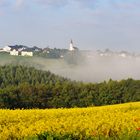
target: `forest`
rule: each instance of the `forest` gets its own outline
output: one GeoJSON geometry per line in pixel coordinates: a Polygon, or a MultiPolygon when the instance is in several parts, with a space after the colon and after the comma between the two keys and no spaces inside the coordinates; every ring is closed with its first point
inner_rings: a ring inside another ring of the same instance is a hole
{"type": "Polygon", "coordinates": [[[98,83],[85,83],[81,82],[73,81],[69,79],[61,77],[50,72],[51,71],[46,71],[38,70],[32,67],[23,66],[19,65],[6,65],[4,66],[0,66],[0,108],[17,109],[23,109],[21,108],[27,109],[38,108],[42,109],[47,108],[62,108],[81,107],[96,106],[116,104],[130,102],[140,101],[140,80],[129,79],[118,81],[111,80],[98,83]]]}

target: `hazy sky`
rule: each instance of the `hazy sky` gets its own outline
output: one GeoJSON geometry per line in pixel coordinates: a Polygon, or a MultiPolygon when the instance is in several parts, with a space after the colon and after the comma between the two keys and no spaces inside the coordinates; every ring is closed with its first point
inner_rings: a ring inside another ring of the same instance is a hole
{"type": "Polygon", "coordinates": [[[140,0],[0,0],[0,46],[8,45],[20,44],[32,46],[36,45],[40,47],[47,47],[47,46],[59,48],[68,48],[71,37],[75,43],[75,45],[81,49],[94,49],[92,50],[109,48],[113,50],[125,50],[137,52],[140,52],[140,0]]]}

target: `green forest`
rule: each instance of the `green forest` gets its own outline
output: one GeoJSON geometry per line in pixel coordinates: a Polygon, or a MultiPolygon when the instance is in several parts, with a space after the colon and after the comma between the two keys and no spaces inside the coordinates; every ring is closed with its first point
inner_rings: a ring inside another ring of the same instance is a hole
{"type": "Polygon", "coordinates": [[[114,81],[110,79],[108,82],[105,81],[101,83],[86,83],[74,81],[59,76],[51,73],[50,71],[46,71],[38,70],[32,67],[28,67],[19,65],[16,66],[12,65],[8,65],[4,66],[0,66],[0,108],[17,109],[17,108],[21,109],[22,108],[26,109],[33,108],[61,108],[61,107],[65,108],[78,107],[97,106],[115,104],[129,102],[140,101],[140,80],[136,80],[130,79],[118,81],[114,81]]]}

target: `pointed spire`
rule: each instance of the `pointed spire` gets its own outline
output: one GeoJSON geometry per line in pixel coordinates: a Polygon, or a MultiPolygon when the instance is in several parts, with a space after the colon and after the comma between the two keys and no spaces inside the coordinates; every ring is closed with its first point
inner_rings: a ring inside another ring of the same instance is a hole
{"type": "Polygon", "coordinates": [[[71,40],[71,44],[73,44],[72,38],[71,40]]]}
{"type": "Polygon", "coordinates": [[[71,38],[71,40],[69,50],[72,51],[74,50],[73,42],[71,38]]]}

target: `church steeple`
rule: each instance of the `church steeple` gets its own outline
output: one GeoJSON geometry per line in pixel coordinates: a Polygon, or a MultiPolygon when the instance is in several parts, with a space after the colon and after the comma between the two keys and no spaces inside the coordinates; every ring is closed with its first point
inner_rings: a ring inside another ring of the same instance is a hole
{"type": "Polygon", "coordinates": [[[74,48],[72,38],[71,40],[69,50],[71,51],[76,50],[74,48]]]}
{"type": "Polygon", "coordinates": [[[78,51],[78,48],[74,46],[73,41],[71,38],[69,49],[69,51],[78,51]]]}

